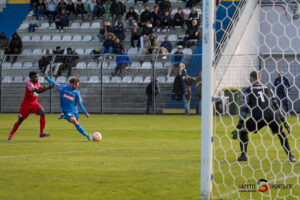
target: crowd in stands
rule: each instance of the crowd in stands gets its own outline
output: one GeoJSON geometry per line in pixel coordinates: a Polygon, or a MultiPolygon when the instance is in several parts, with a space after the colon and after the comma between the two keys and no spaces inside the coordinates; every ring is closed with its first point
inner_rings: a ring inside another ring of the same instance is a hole
{"type": "MultiPolygon", "coordinates": [[[[29,22],[28,32],[35,32],[39,25],[39,20],[48,19],[49,23],[55,23],[58,32],[63,32],[64,28],[69,26],[75,18],[80,18],[84,21],[89,20],[101,20],[101,27],[98,34],[99,41],[101,46],[90,53],[95,54],[102,59],[106,54],[109,59],[116,58],[117,66],[116,71],[111,75],[121,75],[123,69],[127,67],[131,62],[124,46],[124,41],[126,37],[130,37],[130,46],[134,48],[138,48],[142,54],[141,59],[142,63],[147,56],[153,61],[157,54],[162,54],[161,59],[166,60],[168,55],[172,53],[173,46],[167,35],[163,42],[159,42],[156,33],[163,32],[169,32],[177,27],[185,28],[185,36],[181,41],[177,41],[178,50],[172,55],[171,64],[168,73],[169,78],[173,67],[178,67],[180,73],[185,68],[184,61],[183,48],[193,46],[195,42],[189,42],[189,40],[195,40],[199,41],[201,36],[200,27],[200,15],[195,6],[199,0],[187,0],[186,7],[190,8],[189,14],[185,15],[181,7],[178,8],[176,13],[171,15],[171,2],[168,0],[155,0],[156,5],[151,9],[147,4],[147,0],[144,0],[144,9],[139,15],[132,6],[127,10],[126,5],[119,0],[89,0],[86,4],[79,0],[75,3],[70,0],[59,0],[58,3],[54,0],[31,0],[31,6],[33,13],[29,22]]],[[[47,67],[52,60],[54,54],[56,67],[54,74],[58,76],[63,70],[67,70],[69,76],[79,57],[72,48],[68,48],[66,52],[58,46],[52,53],[47,49],[39,61],[39,67],[44,72],[48,70],[47,67]]],[[[10,54],[14,54],[12,62],[17,60],[17,55],[21,53],[23,45],[19,36],[16,32],[9,42],[4,33],[0,35],[0,44],[1,51],[8,55],[6,58],[10,62],[10,54]]]]}

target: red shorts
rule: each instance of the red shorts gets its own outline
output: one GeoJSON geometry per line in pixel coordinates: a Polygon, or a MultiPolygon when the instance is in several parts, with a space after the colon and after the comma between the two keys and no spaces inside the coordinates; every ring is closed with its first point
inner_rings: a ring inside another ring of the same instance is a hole
{"type": "Polygon", "coordinates": [[[19,111],[18,117],[21,118],[26,119],[29,115],[31,113],[37,114],[38,110],[43,107],[39,104],[30,104],[32,105],[21,106],[20,110],[19,111]]]}

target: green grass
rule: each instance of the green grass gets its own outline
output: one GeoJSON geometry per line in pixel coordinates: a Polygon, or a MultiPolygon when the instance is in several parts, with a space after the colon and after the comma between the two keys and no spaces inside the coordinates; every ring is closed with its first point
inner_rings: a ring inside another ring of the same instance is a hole
{"type": "MultiPolygon", "coordinates": [[[[128,115],[94,115],[89,120],[82,116],[81,123],[87,132],[100,131],[104,137],[100,143],[87,141],[72,125],[63,120],[57,120],[57,115],[47,115],[46,131],[51,133],[51,137],[42,139],[38,138],[39,126],[39,117],[32,115],[23,123],[12,141],[7,141],[8,134],[17,118],[16,114],[2,114],[0,120],[0,200],[47,200],[78,199],[129,200],[189,200],[200,199],[200,120],[200,116],[158,116],[128,115]]],[[[263,129],[259,134],[249,134],[250,143],[248,148],[249,161],[240,163],[235,161],[240,154],[238,141],[231,140],[230,133],[234,128],[237,119],[215,117],[216,131],[214,137],[215,152],[213,193],[215,199],[297,199],[300,195],[300,161],[292,165],[287,159],[277,137],[269,133],[267,128],[263,129]],[[238,192],[238,184],[255,184],[260,179],[267,179],[271,184],[275,177],[280,180],[275,183],[293,184],[292,190],[270,190],[266,193],[252,192],[238,192]]],[[[289,123],[293,125],[293,134],[289,136],[290,143],[294,155],[299,161],[300,135],[300,129],[295,118],[289,118],[289,123]]]]}
{"type": "Polygon", "coordinates": [[[89,119],[82,117],[81,124],[87,132],[100,131],[104,137],[101,143],[89,142],[70,124],[63,120],[56,120],[57,115],[47,115],[46,131],[51,133],[51,137],[42,139],[38,138],[39,126],[39,118],[32,115],[25,121],[15,135],[14,140],[7,142],[7,136],[17,117],[17,115],[0,115],[0,127],[1,131],[0,150],[0,200],[36,200],[87,199],[120,200],[134,199],[138,200],[145,199],[159,199],[163,200],[170,199],[200,199],[200,117],[192,116],[188,117],[182,116],[160,116],[114,115],[100,116],[94,115],[89,119]]]}

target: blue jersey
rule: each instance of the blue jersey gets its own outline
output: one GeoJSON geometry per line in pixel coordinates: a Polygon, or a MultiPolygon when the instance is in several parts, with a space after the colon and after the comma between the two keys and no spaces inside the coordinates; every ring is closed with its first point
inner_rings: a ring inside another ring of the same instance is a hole
{"type": "Polygon", "coordinates": [[[52,80],[48,77],[46,77],[46,79],[49,83],[53,84],[60,93],[60,100],[61,110],[65,113],[71,112],[74,113],[78,113],[77,105],[79,105],[82,110],[85,113],[83,114],[87,114],[87,112],[82,104],[83,102],[80,92],[78,89],[74,90],[71,89],[69,84],[58,84],[52,80]]]}

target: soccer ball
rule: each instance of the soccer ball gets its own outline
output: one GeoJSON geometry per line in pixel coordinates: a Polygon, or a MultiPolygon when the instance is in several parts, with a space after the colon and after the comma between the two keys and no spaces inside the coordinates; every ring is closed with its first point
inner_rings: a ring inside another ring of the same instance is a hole
{"type": "Polygon", "coordinates": [[[94,142],[95,141],[101,141],[102,140],[102,136],[101,133],[97,132],[94,132],[92,136],[94,142]]]}

